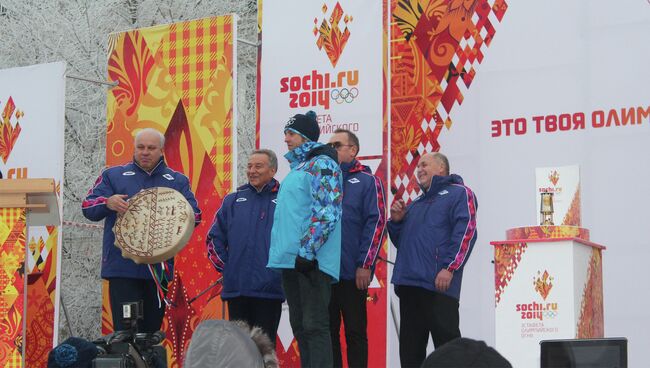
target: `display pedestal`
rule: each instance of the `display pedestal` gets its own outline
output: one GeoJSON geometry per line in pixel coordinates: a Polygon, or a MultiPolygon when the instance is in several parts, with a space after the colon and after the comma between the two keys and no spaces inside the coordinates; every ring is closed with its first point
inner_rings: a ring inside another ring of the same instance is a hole
{"type": "Polygon", "coordinates": [[[509,360],[514,367],[539,367],[540,341],[548,339],[595,338],[604,336],[603,319],[602,265],[601,254],[605,247],[589,241],[589,230],[571,226],[538,226],[511,229],[507,231],[507,240],[491,242],[495,249],[495,299],[496,349],[509,360]]]}

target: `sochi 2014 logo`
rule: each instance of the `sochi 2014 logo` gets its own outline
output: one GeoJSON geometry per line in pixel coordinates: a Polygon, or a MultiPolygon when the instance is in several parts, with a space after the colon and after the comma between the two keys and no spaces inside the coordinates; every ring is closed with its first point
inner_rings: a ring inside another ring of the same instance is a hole
{"type": "MultiPolygon", "coordinates": [[[[331,73],[313,70],[310,74],[281,77],[280,82],[280,93],[288,93],[290,108],[307,108],[319,106],[328,111],[332,103],[341,104],[352,104],[359,95],[359,71],[355,69],[331,73]]],[[[328,6],[324,3],[321,9],[323,17],[320,21],[318,17],[314,18],[314,25],[313,32],[316,37],[316,45],[319,50],[324,50],[332,66],[336,66],[350,37],[351,33],[347,26],[353,20],[352,16],[345,14],[338,1],[327,17],[328,6]],[[344,30],[340,30],[343,23],[344,30]]]]}
{"type": "Polygon", "coordinates": [[[2,118],[0,124],[0,156],[6,165],[8,159],[19,136],[21,131],[19,120],[24,116],[24,112],[17,109],[12,97],[9,97],[2,111],[2,118]],[[12,124],[12,120],[14,117],[16,121],[15,125],[12,124]]]}
{"type": "MultiPolygon", "coordinates": [[[[520,303],[515,305],[515,310],[521,314],[521,319],[529,320],[532,319],[540,320],[556,318],[559,312],[558,303],[556,302],[540,302],[533,301],[529,303],[520,303]]],[[[546,301],[553,286],[553,277],[545,270],[542,274],[539,270],[536,277],[533,278],[533,285],[536,292],[546,301]]]]}
{"type": "Polygon", "coordinates": [[[309,74],[298,76],[284,77],[280,79],[280,93],[288,93],[289,99],[289,107],[293,108],[321,106],[325,109],[330,109],[331,100],[338,104],[351,103],[360,95],[357,87],[359,79],[359,74],[358,70],[343,71],[336,73],[335,77],[329,73],[320,73],[315,69],[309,74]]]}

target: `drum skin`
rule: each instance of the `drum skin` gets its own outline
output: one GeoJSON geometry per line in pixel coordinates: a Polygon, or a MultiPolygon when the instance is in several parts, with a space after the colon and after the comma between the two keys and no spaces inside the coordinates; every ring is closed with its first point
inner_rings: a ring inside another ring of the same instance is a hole
{"type": "Polygon", "coordinates": [[[194,229],[194,212],[191,206],[181,193],[171,188],[163,187],[154,187],[142,190],[128,200],[129,205],[127,210],[123,215],[119,215],[113,229],[115,236],[115,245],[122,250],[122,256],[140,264],[152,264],[159,263],[171,258],[183,249],[189,240],[194,229]]]}

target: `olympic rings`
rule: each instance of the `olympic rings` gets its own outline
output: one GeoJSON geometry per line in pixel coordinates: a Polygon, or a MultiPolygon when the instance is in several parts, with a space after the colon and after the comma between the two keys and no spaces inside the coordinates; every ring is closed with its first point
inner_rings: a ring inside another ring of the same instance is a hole
{"type": "Polygon", "coordinates": [[[545,311],[543,314],[545,317],[552,318],[556,317],[558,314],[557,312],[553,311],[545,311]]]}
{"type": "Polygon", "coordinates": [[[354,87],[350,89],[346,88],[336,89],[331,89],[331,98],[339,104],[345,102],[349,103],[353,102],[356,97],[359,95],[358,88],[354,87]]]}

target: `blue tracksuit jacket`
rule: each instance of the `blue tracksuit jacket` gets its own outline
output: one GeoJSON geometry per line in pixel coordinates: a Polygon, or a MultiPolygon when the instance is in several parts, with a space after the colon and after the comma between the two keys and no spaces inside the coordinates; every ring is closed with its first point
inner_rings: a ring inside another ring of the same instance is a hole
{"type": "Polygon", "coordinates": [[[343,199],[342,230],[342,246],[340,280],[355,280],[357,268],[374,268],[375,261],[384,239],[386,221],[384,188],[380,179],[372,174],[369,168],[356,160],[350,163],[342,163],[341,168],[343,175],[344,194],[343,199]]]}
{"type": "Polygon", "coordinates": [[[266,268],[269,257],[270,238],[279,184],[277,180],[273,179],[258,192],[256,188],[249,184],[239,187],[236,192],[228,194],[216,214],[214,221],[206,239],[208,252],[208,257],[218,271],[223,274],[223,289],[221,295],[223,299],[227,299],[242,296],[275,299],[284,299],[279,273],[266,268]]]}
{"type": "Polygon", "coordinates": [[[477,239],[476,214],[478,205],[474,193],[464,185],[461,176],[453,174],[449,176],[433,176],[430,189],[408,205],[404,219],[399,224],[389,220],[387,227],[390,237],[397,250],[397,255],[391,282],[396,285],[404,285],[421,287],[433,291],[438,291],[435,287],[435,278],[440,270],[444,268],[454,273],[451,284],[445,294],[459,300],[461,287],[463,267],[468,258],[477,239]]]}

